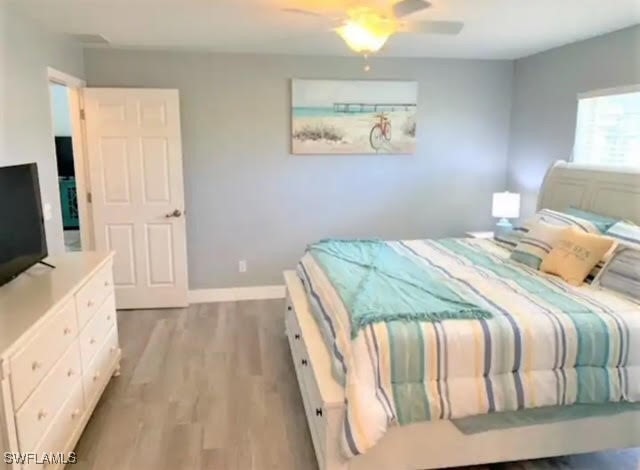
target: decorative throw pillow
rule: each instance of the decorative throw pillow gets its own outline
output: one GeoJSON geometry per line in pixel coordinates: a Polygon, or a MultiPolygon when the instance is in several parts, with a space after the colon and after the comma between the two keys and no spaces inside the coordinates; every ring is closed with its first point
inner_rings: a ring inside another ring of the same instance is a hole
{"type": "Polygon", "coordinates": [[[590,222],[594,224],[598,228],[601,233],[605,233],[607,230],[620,221],[620,219],[613,218],[592,212],[571,207],[566,210],[566,214],[572,216],[581,218],[590,222]]]}
{"type": "Polygon", "coordinates": [[[596,283],[603,287],[625,295],[633,299],[640,301],[640,249],[628,246],[620,246],[616,251],[612,258],[602,271],[596,281],[596,283]]]}
{"type": "Polygon", "coordinates": [[[512,260],[519,262],[537,270],[539,269],[543,259],[548,255],[569,228],[550,224],[541,221],[531,229],[528,233],[524,234],[510,256],[512,260]]]}
{"type": "MultiPolygon", "coordinates": [[[[523,236],[536,226],[539,222],[543,221],[549,224],[567,227],[573,227],[586,233],[601,234],[601,231],[594,222],[578,216],[556,211],[549,209],[542,209],[526,221],[522,226],[515,229],[523,236]]],[[[587,277],[586,282],[591,283],[599,273],[608,259],[606,255],[592,270],[587,277]]]]}
{"type": "Polygon", "coordinates": [[[549,254],[542,262],[540,268],[543,272],[558,275],[570,284],[577,286],[582,284],[590,272],[605,256],[616,243],[613,239],[593,234],[583,232],[571,226],[563,235],[549,254]]]}
{"type": "Polygon", "coordinates": [[[607,230],[606,235],[622,241],[623,242],[628,245],[640,247],[640,227],[629,222],[621,221],[612,226],[607,230]]]}
{"type": "Polygon", "coordinates": [[[524,234],[525,233],[514,230],[510,230],[508,231],[496,231],[494,235],[494,241],[498,243],[501,246],[511,251],[515,248],[524,234]]]}

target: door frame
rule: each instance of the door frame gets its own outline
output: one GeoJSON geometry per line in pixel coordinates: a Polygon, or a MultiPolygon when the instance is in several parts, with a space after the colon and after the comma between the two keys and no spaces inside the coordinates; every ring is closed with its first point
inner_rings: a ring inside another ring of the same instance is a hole
{"type": "MultiPolygon", "coordinates": [[[[78,209],[82,251],[91,250],[95,248],[93,221],[91,202],[91,191],[86,146],[86,137],[83,119],[83,100],[82,91],[86,86],[86,81],[51,67],[47,67],[47,85],[52,84],[65,85],[69,91],[69,106],[71,114],[71,127],[78,209]]],[[[53,129],[53,115],[52,118],[52,141],[56,140],[53,129]]]]}

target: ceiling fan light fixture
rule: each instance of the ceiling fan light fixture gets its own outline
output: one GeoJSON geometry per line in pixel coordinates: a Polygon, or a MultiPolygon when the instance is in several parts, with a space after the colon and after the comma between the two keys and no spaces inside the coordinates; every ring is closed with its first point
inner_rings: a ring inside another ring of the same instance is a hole
{"type": "Polygon", "coordinates": [[[379,51],[387,41],[391,34],[380,31],[376,31],[354,20],[347,20],[344,25],[336,29],[337,34],[343,39],[350,49],[358,53],[373,53],[379,51]]]}

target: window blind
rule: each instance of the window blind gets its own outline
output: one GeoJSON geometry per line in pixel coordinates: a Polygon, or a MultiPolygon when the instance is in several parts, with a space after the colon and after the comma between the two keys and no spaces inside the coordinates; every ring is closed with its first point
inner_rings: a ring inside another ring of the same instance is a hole
{"type": "Polygon", "coordinates": [[[579,97],[573,161],[579,163],[615,166],[633,166],[640,167],[640,87],[634,87],[635,89],[618,93],[586,95],[579,97]]]}

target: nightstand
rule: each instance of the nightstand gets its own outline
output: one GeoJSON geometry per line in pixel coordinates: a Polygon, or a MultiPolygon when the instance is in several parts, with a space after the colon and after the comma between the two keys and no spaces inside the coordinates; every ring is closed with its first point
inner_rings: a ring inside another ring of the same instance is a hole
{"type": "Polygon", "coordinates": [[[492,231],[470,231],[465,233],[465,236],[469,238],[484,239],[493,239],[494,237],[494,232],[492,231]]]}

